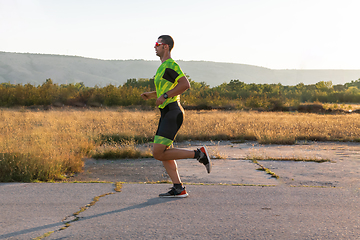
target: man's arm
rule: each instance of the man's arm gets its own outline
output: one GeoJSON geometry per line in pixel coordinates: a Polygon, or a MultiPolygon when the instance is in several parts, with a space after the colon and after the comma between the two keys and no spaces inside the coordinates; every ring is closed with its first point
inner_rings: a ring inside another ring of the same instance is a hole
{"type": "Polygon", "coordinates": [[[153,92],[145,92],[141,94],[141,96],[144,100],[148,100],[152,98],[157,98],[157,96],[156,91],[151,91],[153,92]]]}
{"type": "Polygon", "coordinates": [[[169,98],[172,97],[176,96],[181,94],[191,87],[189,82],[185,75],[184,76],[179,79],[178,78],[178,83],[175,88],[172,89],[167,92],[169,98]]]}
{"type": "MultiPolygon", "coordinates": [[[[189,82],[185,75],[179,79],[178,80],[178,84],[172,89],[167,92],[168,97],[170,98],[181,94],[191,87],[189,82]]],[[[156,106],[158,106],[165,102],[166,99],[165,99],[163,95],[156,100],[156,106]]]]}

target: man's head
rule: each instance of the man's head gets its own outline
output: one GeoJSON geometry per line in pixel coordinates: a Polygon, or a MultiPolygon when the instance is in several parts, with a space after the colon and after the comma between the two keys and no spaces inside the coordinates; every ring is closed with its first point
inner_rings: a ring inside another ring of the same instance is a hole
{"type": "Polygon", "coordinates": [[[174,45],[174,41],[172,37],[168,35],[162,35],[157,39],[161,39],[161,41],[163,44],[167,44],[169,47],[169,48],[170,53],[174,45]]]}

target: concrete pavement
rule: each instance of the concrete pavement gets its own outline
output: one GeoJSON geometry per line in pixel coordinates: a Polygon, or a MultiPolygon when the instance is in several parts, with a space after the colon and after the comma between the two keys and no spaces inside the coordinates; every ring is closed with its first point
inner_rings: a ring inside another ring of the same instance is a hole
{"type": "Polygon", "coordinates": [[[158,198],[157,193],[166,191],[170,184],[123,184],[121,192],[114,192],[114,185],[109,183],[66,183],[34,184],[1,184],[1,216],[0,239],[30,239],[47,236],[43,239],[356,239],[360,238],[359,197],[359,189],[298,187],[277,186],[273,187],[251,186],[197,185],[187,185],[190,197],[183,199],[166,199],[158,198]],[[87,207],[84,211],[78,214],[76,219],[74,215],[82,207],[87,207]],[[94,205],[88,206],[96,197],[102,195],[94,205]],[[103,195],[107,193],[115,194],[103,195]]]}
{"type": "MultiPolygon", "coordinates": [[[[283,161],[258,161],[265,167],[279,175],[280,179],[275,179],[265,172],[256,170],[258,165],[237,155],[254,149],[242,144],[239,145],[223,145],[221,151],[228,153],[227,159],[213,160],[213,173],[207,174],[204,168],[190,160],[178,161],[180,172],[184,182],[196,183],[185,185],[190,196],[184,199],[166,199],[158,198],[158,194],[167,191],[171,184],[122,183],[121,191],[117,192],[113,183],[0,183],[0,239],[179,239],[360,239],[360,189],[359,178],[360,164],[357,144],[329,146],[326,151],[332,162],[323,163],[283,161]]],[[[270,147],[255,150],[259,152],[265,152],[267,156],[284,151],[276,146],[270,147]]],[[[309,153],[311,150],[302,149],[301,153],[309,153]]]]}

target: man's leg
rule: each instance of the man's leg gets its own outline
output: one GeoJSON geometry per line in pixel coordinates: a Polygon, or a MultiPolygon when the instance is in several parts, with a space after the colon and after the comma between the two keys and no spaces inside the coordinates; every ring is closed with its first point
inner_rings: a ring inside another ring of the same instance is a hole
{"type": "Polygon", "coordinates": [[[175,148],[170,148],[167,146],[162,144],[158,144],[154,143],[153,146],[153,155],[155,159],[162,161],[172,160],[181,159],[185,159],[194,158],[195,154],[194,150],[190,150],[175,148]]]}
{"type": "Polygon", "coordinates": [[[154,143],[153,148],[153,155],[155,159],[162,161],[164,166],[174,185],[169,192],[165,193],[159,195],[159,197],[187,197],[188,195],[185,189],[182,184],[178,171],[177,166],[175,159],[197,158],[199,162],[204,164],[209,174],[211,167],[210,159],[206,150],[205,146],[198,149],[196,151],[183,149],[173,148],[170,149],[167,145],[159,144],[154,143]]]}
{"type": "Polygon", "coordinates": [[[167,161],[162,161],[163,165],[171,179],[174,185],[175,184],[180,184],[182,183],[178,172],[177,165],[175,160],[169,160],[167,161]]]}
{"type": "Polygon", "coordinates": [[[195,150],[197,151],[177,148],[170,148],[167,146],[162,144],[158,144],[154,143],[153,146],[153,155],[156,160],[164,161],[182,159],[197,158],[200,163],[204,164],[209,174],[211,170],[210,156],[209,158],[209,156],[205,146],[201,147],[202,148],[195,150]]]}
{"type": "Polygon", "coordinates": [[[156,144],[156,142],[153,146],[153,155],[155,159],[162,161],[165,168],[173,183],[176,184],[180,184],[181,182],[180,177],[178,173],[177,166],[175,159],[179,159],[194,158],[194,151],[182,149],[178,149],[174,148],[170,149],[168,146],[161,144],[156,144]]]}

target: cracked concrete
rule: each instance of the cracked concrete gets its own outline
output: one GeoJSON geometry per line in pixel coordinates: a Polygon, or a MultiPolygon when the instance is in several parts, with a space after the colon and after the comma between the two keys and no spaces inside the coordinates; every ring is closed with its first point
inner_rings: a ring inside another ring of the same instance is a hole
{"type": "Polygon", "coordinates": [[[109,195],[103,198],[92,207],[80,213],[80,219],[63,231],[55,232],[45,239],[195,239],[204,238],[211,239],[216,238],[225,239],[356,239],[360,233],[360,224],[357,213],[359,209],[358,200],[359,195],[343,189],[325,188],[318,189],[314,188],[267,187],[251,186],[192,185],[189,191],[190,197],[186,199],[160,199],[155,195],[170,185],[167,184],[124,184],[123,191],[118,194],[109,195]]]}
{"type": "Polygon", "coordinates": [[[58,230],[64,226],[63,220],[65,216],[72,215],[74,212],[79,211],[79,207],[84,206],[92,201],[94,196],[98,196],[108,192],[112,192],[114,188],[114,184],[106,184],[100,183],[96,184],[74,183],[2,183],[0,186],[0,208],[1,212],[0,229],[0,239],[31,239],[41,236],[45,233],[58,230]]]}
{"type": "MultiPolygon", "coordinates": [[[[0,183],[0,239],[30,239],[39,237],[45,239],[196,239],[200,238],[239,239],[355,239],[360,236],[359,204],[360,192],[359,174],[360,170],[360,144],[348,143],[308,143],[294,146],[260,145],[254,142],[240,143],[223,142],[219,143],[207,142],[210,154],[222,153],[227,159],[213,159],[213,173],[207,174],[203,166],[194,161],[188,160],[178,161],[180,173],[184,182],[198,184],[186,186],[191,197],[184,199],[161,199],[157,197],[160,192],[165,192],[171,184],[135,184],[123,183],[121,187],[112,183],[0,183]],[[326,163],[282,161],[267,161],[266,158],[320,158],[332,160],[326,163]],[[264,157],[258,163],[281,177],[276,179],[262,171],[255,170],[260,166],[246,159],[253,156],[264,157]]],[[[146,168],[151,160],[137,164],[134,159],[134,166],[146,168]]],[[[153,176],[162,171],[158,166],[152,166],[153,176]]],[[[181,143],[178,147],[194,148],[185,143],[181,143]]],[[[107,170],[123,165],[114,163],[107,170]]],[[[120,181],[122,176],[116,176],[113,181],[120,181]]],[[[142,171],[142,178],[146,178],[146,171],[142,171]]],[[[123,162],[128,168],[130,162],[123,162]]],[[[109,172],[107,179],[113,175],[109,172]]]]}
{"type": "MultiPolygon", "coordinates": [[[[304,186],[302,185],[329,187],[343,187],[360,188],[360,144],[356,143],[342,142],[338,143],[330,142],[303,142],[298,145],[262,145],[255,142],[237,143],[232,143],[229,141],[223,141],[218,143],[210,142],[205,143],[210,153],[220,153],[227,159],[213,159],[214,166],[212,174],[206,174],[200,166],[194,161],[178,161],[179,170],[184,182],[226,183],[258,184],[271,185],[304,186]],[[260,167],[250,160],[245,160],[254,157],[259,157],[265,160],[257,160],[257,162],[280,177],[278,180],[260,171],[255,170],[260,167]],[[266,158],[277,159],[291,158],[296,159],[326,159],[331,161],[329,162],[318,163],[310,161],[270,161],[266,158]]],[[[179,146],[189,148],[188,144],[179,144],[179,146]]]]}
{"type": "Polygon", "coordinates": [[[100,199],[101,198],[121,191],[116,191],[116,187],[114,190],[114,192],[111,192],[100,195],[93,198],[92,202],[80,208],[80,210],[76,212],[71,215],[65,217],[62,221],[64,225],[64,226],[60,228],[57,230],[48,232],[34,239],[38,240],[49,237],[52,234],[61,231],[65,230],[70,227],[71,227],[71,224],[81,219],[80,214],[96,204],[100,199]]]}

